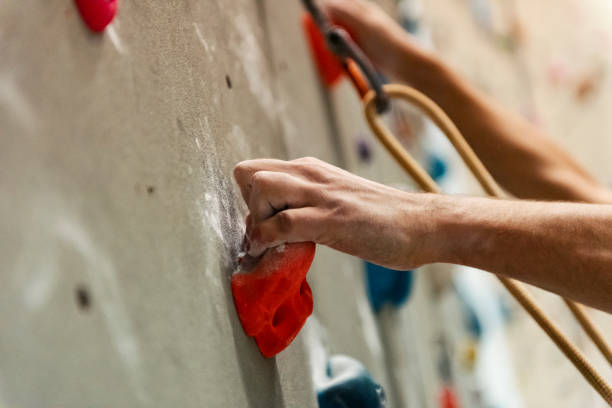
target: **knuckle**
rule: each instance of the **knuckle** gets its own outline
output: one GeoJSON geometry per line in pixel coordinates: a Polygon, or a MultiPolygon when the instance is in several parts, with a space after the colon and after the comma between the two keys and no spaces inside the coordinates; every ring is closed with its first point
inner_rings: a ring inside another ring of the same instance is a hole
{"type": "Polygon", "coordinates": [[[247,160],[239,163],[235,166],[233,171],[234,177],[238,180],[242,179],[250,173],[253,172],[254,168],[255,168],[252,160],[247,160]]]}
{"type": "Polygon", "coordinates": [[[323,162],[319,159],[311,156],[306,156],[308,157],[304,157],[294,160],[293,163],[299,168],[308,168],[323,162]]]}
{"type": "Polygon", "coordinates": [[[257,228],[258,229],[257,234],[258,238],[255,240],[257,245],[264,247],[270,247],[278,241],[279,236],[279,232],[275,228],[268,225],[262,225],[257,228]]]}
{"type": "Polygon", "coordinates": [[[325,162],[321,161],[321,160],[314,157],[304,157],[293,161],[294,168],[297,173],[302,175],[309,179],[316,180],[320,179],[322,175],[325,171],[325,162]]]}
{"type": "Polygon", "coordinates": [[[236,164],[233,170],[233,174],[235,179],[239,179],[241,176],[245,171],[245,162],[241,162],[237,164],[236,164]]]}
{"type": "Polygon", "coordinates": [[[276,217],[277,217],[277,226],[280,233],[285,234],[292,232],[295,226],[295,220],[294,216],[290,213],[286,211],[281,211],[283,212],[278,213],[276,217]]]}
{"type": "Polygon", "coordinates": [[[266,171],[256,171],[251,177],[251,183],[252,187],[262,187],[268,184],[270,180],[270,172],[266,171]]]}

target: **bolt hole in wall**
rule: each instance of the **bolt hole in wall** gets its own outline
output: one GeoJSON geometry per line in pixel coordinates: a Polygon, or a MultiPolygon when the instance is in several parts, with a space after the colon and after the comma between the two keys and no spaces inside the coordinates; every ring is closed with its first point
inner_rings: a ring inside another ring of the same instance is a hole
{"type": "Polygon", "coordinates": [[[147,194],[149,195],[153,195],[155,192],[155,187],[153,186],[148,186],[147,189],[147,194]]]}
{"type": "Polygon", "coordinates": [[[75,299],[78,306],[80,310],[87,311],[91,308],[91,297],[88,289],[85,286],[81,285],[75,288],[75,299]]]}
{"type": "Polygon", "coordinates": [[[226,84],[228,88],[228,89],[232,89],[232,83],[231,79],[229,75],[226,75],[225,78],[226,84]]]}

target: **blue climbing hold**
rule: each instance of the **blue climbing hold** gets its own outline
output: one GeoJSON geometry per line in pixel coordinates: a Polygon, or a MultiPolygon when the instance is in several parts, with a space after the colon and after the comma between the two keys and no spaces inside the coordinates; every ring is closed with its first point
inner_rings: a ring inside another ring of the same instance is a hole
{"type": "Polygon", "coordinates": [[[484,328],[480,318],[479,317],[475,306],[468,296],[467,298],[460,290],[456,290],[457,296],[462,309],[463,313],[464,326],[467,330],[477,340],[481,338],[484,332],[484,328]]]}
{"type": "Polygon", "coordinates": [[[435,154],[429,155],[429,159],[428,172],[434,181],[438,181],[443,178],[446,174],[448,169],[447,170],[447,165],[445,161],[435,154]]]}
{"type": "Polygon", "coordinates": [[[468,330],[476,339],[480,339],[483,334],[483,327],[481,322],[476,312],[472,306],[468,302],[463,302],[464,309],[465,315],[464,317],[465,321],[465,325],[468,330]]]}
{"type": "Polygon", "coordinates": [[[368,163],[372,160],[372,149],[370,144],[367,139],[363,138],[361,138],[357,140],[356,148],[357,146],[357,151],[359,159],[363,162],[368,163]]]}
{"type": "Polygon", "coordinates": [[[383,388],[373,380],[363,365],[354,359],[343,355],[337,355],[332,357],[328,360],[326,369],[329,381],[317,390],[317,396],[319,408],[385,408],[386,398],[383,388]]]}
{"type": "Polygon", "coordinates": [[[367,289],[368,296],[373,310],[378,313],[386,303],[398,308],[410,297],[414,281],[414,271],[399,271],[390,269],[367,262],[365,261],[367,289]]]}

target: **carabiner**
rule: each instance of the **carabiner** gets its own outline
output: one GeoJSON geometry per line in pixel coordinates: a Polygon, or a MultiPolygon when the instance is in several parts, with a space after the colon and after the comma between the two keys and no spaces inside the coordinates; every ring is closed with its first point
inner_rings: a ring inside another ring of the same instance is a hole
{"type": "Polygon", "coordinates": [[[312,17],[315,23],[324,37],[329,50],[340,60],[345,71],[353,83],[362,99],[365,97],[370,90],[374,91],[376,95],[374,101],[377,113],[381,114],[387,112],[390,106],[390,101],[383,88],[383,83],[380,76],[369,59],[361,49],[352,39],[346,30],[332,23],[316,4],[314,0],[302,0],[304,7],[312,17]]]}

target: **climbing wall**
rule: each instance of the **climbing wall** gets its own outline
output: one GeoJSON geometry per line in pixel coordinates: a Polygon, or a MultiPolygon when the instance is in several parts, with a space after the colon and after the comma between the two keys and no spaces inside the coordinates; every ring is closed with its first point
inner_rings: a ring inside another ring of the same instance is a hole
{"type": "MultiPolygon", "coordinates": [[[[0,2],[0,226],[0,282],[0,408],[53,407],[318,407],[316,390],[328,383],[330,357],[341,354],[360,362],[387,394],[387,407],[439,407],[443,396],[456,395],[463,407],[524,406],[513,382],[515,366],[527,406],[576,406],[576,401],[598,401],[559,354],[511,302],[510,348],[519,355],[537,350],[543,364],[510,363],[504,338],[504,300],[497,286],[479,271],[451,268],[437,265],[421,269],[391,285],[403,290],[376,296],[364,262],[320,246],[308,277],[314,296],[314,312],[294,342],[274,358],[263,359],[253,340],[244,334],[231,299],[230,278],[236,267],[246,211],[231,172],[240,160],[262,157],[288,159],[312,155],[364,176],[408,191],[417,190],[383,148],[377,145],[363,120],[358,97],[347,80],[332,88],[322,87],[299,23],[302,11],[299,1],[257,0],[171,0],[162,2],[118,0],[119,12],[106,29],[96,34],[85,25],[73,1],[51,2],[0,2]],[[552,367],[560,374],[544,385],[533,379],[552,367]],[[560,399],[552,399],[555,387],[570,390],[560,399]]],[[[604,110],[604,60],[598,59],[570,76],[556,57],[548,71],[554,87],[532,89],[541,55],[537,43],[515,55],[510,41],[491,27],[493,41],[476,28],[469,8],[487,1],[402,0],[407,25],[428,45],[427,26],[438,51],[476,84],[536,121],[539,117],[554,130],[569,129],[559,140],[576,148],[581,160],[607,182],[605,149],[595,151],[578,142],[582,134],[596,134],[592,127],[569,126],[555,117],[571,118],[562,102],[577,95],[579,106],[604,110]],[[485,58],[495,67],[495,77],[468,62],[485,58]],[[571,89],[549,109],[538,109],[559,93],[560,84],[571,89]]],[[[408,149],[434,174],[436,159],[449,167],[442,186],[451,193],[476,191],[432,125],[409,107],[397,105],[386,120],[408,149]]],[[[519,12],[534,17],[545,10],[529,1],[516,0],[519,12]]],[[[395,15],[395,1],[379,1],[384,8],[395,15]]],[[[573,338],[586,347],[584,339],[575,331],[573,338]]],[[[543,31],[532,33],[542,43],[543,31]]]]}
{"type": "MultiPolygon", "coordinates": [[[[315,297],[315,313],[294,343],[275,358],[265,360],[240,326],[231,297],[230,276],[236,268],[246,208],[232,179],[232,168],[241,160],[258,157],[293,158],[311,155],[342,166],[353,158],[344,150],[335,115],[360,115],[353,93],[330,96],[321,88],[298,22],[301,12],[299,2],[238,0],[222,1],[173,0],[164,2],[119,0],[117,17],[101,34],[87,29],[72,1],[49,2],[25,1],[0,3],[0,120],[1,126],[0,219],[4,230],[0,237],[1,280],[0,295],[0,407],[163,406],[202,407],[316,407],[314,380],[330,355],[341,353],[360,361],[382,387],[392,390],[377,323],[366,298],[361,261],[320,247],[309,277],[315,297]],[[334,113],[330,108],[344,99],[354,102],[334,113]]],[[[394,392],[388,392],[391,407],[395,397],[394,392]]]]}
{"type": "MultiPolygon", "coordinates": [[[[260,156],[288,158],[288,141],[309,124],[310,151],[303,149],[299,154],[316,154],[327,149],[327,121],[316,100],[318,86],[302,43],[297,51],[272,57],[274,50],[268,19],[276,12],[296,22],[298,8],[252,1],[189,1],[143,2],[120,1],[117,19],[101,34],[92,34],[81,20],[73,2],[1,2],[0,7],[0,121],[2,125],[0,218],[4,229],[0,239],[1,278],[0,307],[0,407],[160,406],[307,407],[315,405],[308,360],[300,340],[276,359],[262,359],[252,340],[244,335],[233,306],[229,284],[241,240],[245,210],[231,176],[233,166],[241,160],[260,156]],[[287,75],[297,75],[310,91],[310,106],[295,104],[302,89],[280,88],[293,80],[287,75]]],[[[283,43],[277,47],[291,51],[294,47],[283,43]]]]}

